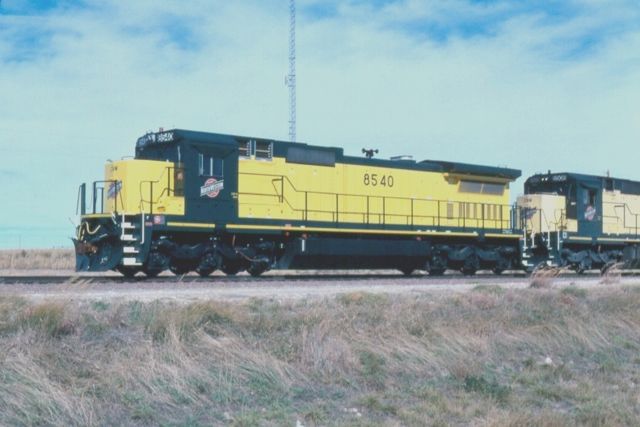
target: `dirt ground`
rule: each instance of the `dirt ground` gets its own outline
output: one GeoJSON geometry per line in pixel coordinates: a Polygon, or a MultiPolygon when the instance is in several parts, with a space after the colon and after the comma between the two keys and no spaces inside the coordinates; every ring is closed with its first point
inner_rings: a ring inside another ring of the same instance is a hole
{"type": "MultiPolygon", "coordinates": [[[[315,277],[307,275],[299,279],[294,276],[268,276],[261,279],[246,277],[229,278],[222,276],[212,276],[210,281],[196,280],[196,276],[186,276],[179,281],[166,281],[112,282],[86,278],[80,275],[65,283],[59,284],[34,283],[30,284],[0,284],[0,295],[22,297],[35,301],[62,299],[71,300],[161,301],[194,302],[200,300],[242,301],[254,298],[280,301],[327,298],[346,293],[361,292],[376,294],[407,295],[465,293],[477,287],[497,285],[505,289],[523,289],[531,286],[531,279],[523,277],[465,277],[459,276],[432,278],[420,276],[403,277],[390,275],[380,276],[334,276],[328,275],[315,277]]],[[[640,277],[618,277],[613,280],[596,276],[588,277],[567,276],[552,279],[544,286],[561,288],[571,286],[588,289],[622,286],[640,286],[640,277]]]]}

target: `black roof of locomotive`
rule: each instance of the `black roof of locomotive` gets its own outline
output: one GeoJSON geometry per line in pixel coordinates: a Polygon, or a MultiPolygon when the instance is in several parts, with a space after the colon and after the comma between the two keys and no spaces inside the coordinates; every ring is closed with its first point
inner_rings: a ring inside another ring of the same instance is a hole
{"type": "Polygon", "coordinates": [[[566,172],[554,173],[549,172],[547,173],[541,173],[530,176],[525,182],[525,190],[531,186],[535,186],[548,181],[559,183],[569,181],[583,184],[586,186],[601,188],[606,188],[607,181],[611,184],[608,188],[618,190],[625,194],[640,195],[640,182],[622,178],[566,172]],[[558,180],[558,177],[567,177],[563,180],[558,180]]]}
{"type": "Polygon", "coordinates": [[[152,133],[148,133],[137,140],[136,155],[137,157],[147,145],[156,145],[173,143],[180,144],[208,144],[236,146],[240,143],[251,140],[273,142],[274,155],[280,157],[286,157],[289,147],[295,147],[305,149],[333,152],[337,162],[352,164],[377,166],[392,168],[431,171],[464,175],[476,175],[514,180],[521,176],[521,171],[516,169],[436,160],[425,160],[417,162],[412,160],[391,160],[350,156],[345,155],[343,148],[311,145],[305,143],[282,141],[265,138],[260,138],[177,129],[152,133]]]}

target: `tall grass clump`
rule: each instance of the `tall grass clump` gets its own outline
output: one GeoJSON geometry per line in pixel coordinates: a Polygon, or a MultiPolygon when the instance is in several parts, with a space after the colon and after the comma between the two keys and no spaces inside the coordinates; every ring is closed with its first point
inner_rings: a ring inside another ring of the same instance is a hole
{"type": "Polygon", "coordinates": [[[22,313],[19,319],[22,329],[34,331],[45,337],[50,337],[54,338],[70,334],[74,331],[75,327],[71,320],[66,317],[67,310],[64,304],[56,302],[46,302],[26,308],[22,313]]]}

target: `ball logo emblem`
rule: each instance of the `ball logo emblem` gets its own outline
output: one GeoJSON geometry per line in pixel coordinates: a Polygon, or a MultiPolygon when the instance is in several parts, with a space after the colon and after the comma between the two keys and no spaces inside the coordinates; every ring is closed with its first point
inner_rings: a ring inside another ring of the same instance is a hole
{"type": "Polygon", "coordinates": [[[584,215],[584,218],[589,221],[593,221],[596,215],[596,208],[590,205],[586,208],[584,215]]]}
{"type": "Polygon", "coordinates": [[[537,212],[537,208],[524,208],[524,216],[526,220],[531,220],[537,212]]]}
{"type": "Polygon", "coordinates": [[[214,198],[218,196],[220,191],[224,188],[224,180],[218,181],[214,178],[208,178],[205,182],[200,189],[200,196],[205,197],[214,198]]]}

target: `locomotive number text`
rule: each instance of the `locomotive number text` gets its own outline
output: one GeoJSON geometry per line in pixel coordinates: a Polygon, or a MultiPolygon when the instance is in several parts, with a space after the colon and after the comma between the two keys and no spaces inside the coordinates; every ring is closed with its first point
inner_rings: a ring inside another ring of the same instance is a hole
{"type": "Polygon", "coordinates": [[[390,188],[394,186],[394,177],[391,175],[382,175],[365,173],[363,177],[363,182],[365,186],[381,186],[390,188]]]}

